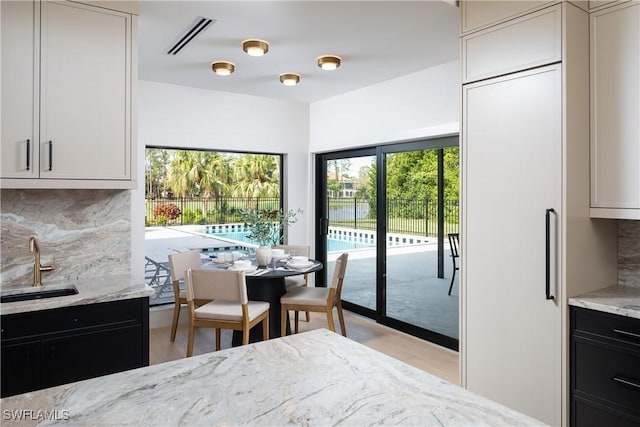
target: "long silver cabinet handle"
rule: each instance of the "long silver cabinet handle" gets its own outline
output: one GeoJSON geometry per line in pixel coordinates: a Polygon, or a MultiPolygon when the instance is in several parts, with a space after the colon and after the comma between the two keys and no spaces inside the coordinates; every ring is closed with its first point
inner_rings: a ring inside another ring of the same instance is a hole
{"type": "Polygon", "coordinates": [[[613,380],[619,383],[629,386],[639,389],[640,389],[640,383],[633,380],[627,378],[623,378],[619,376],[615,376],[614,378],[613,376],[613,380]]]}
{"type": "Polygon", "coordinates": [[[632,337],[635,338],[640,338],[640,334],[635,333],[623,330],[617,329],[612,329],[613,332],[619,334],[632,337]]]}

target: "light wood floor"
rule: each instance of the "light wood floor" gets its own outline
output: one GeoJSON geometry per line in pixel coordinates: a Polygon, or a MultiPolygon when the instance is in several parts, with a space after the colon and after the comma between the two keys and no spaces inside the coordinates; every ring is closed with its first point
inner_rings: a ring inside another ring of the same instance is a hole
{"type": "MultiPolygon", "coordinates": [[[[347,337],[353,340],[455,384],[459,384],[459,358],[458,353],[378,324],[369,319],[345,311],[347,337]]],[[[175,342],[169,342],[170,327],[157,328],[150,331],[150,364],[156,364],[183,358],[186,354],[188,328],[185,324],[179,326],[175,342]]],[[[194,351],[194,355],[201,354],[214,351],[215,345],[214,331],[204,328],[199,328],[196,333],[194,351]]],[[[326,328],[326,317],[318,313],[311,313],[311,322],[300,321],[300,332],[321,328],[326,328]]],[[[231,347],[231,331],[222,331],[221,348],[223,349],[231,347]]],[[[336,315],[336,327],[339,329],[336,315]]],[[[302,320],[305,314],[301,313],[302,320]]]]}

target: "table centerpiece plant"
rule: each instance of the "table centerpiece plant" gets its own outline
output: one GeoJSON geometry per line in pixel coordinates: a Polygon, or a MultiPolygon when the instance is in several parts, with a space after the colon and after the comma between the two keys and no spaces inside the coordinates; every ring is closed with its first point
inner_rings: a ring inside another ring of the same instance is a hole
{"type": "Polygon", "coordinates": [[[285,212],[281,210],[263,211],[255,209],[242,212],[242,218],[245,227],[249,229],[249,233],[246,237],[260,246],[256,250],[256,260],[259,266],[267,266],[271,261],[272,256],[271,249],[271,245],[278,244],[280,240],[280,233],[282,229],[283,233],[290,225],[298,221],[298,215],[304,212],[299,209],[285,212]]]}

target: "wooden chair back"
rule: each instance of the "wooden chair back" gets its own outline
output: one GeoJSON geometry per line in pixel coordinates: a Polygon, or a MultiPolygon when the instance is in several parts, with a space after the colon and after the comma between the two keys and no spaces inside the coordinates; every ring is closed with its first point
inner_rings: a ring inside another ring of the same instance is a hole
{"type": "Polygon", "coordinates": [[[195,250],[168,255],[169,262],[172,282],[177,282],[180,280],[185,279],[185,272],[189,269],[197,269],[201,267],[201,259],[199,251],[195,250]]]}
{"type": "Polygon", "coordinates": [[[187,301],[204,300],[234,301],[244,305],[248,303],[245,274],[241,271],[223,270],[212,270],[190,269],[187,272],[187,301]]]}
{"type": "MultiPolygon", "coordinates": [[[[343,282],[345,276],[348,257],[348,253],[343,253],[336,260],[332,276],[332,279],[329,287],[335,291],[329,293],[334,295],[334,300],[338,300],[341,298],[341,294],[343,282]]],[[[328,301],[329,304],[332,301],[328,301]]]]}

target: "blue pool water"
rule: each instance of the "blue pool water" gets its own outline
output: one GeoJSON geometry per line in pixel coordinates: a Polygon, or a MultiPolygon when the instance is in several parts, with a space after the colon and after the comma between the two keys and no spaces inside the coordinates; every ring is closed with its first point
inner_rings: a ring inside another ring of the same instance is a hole
{"type": "MultiPolygon", "coordinates": [[[[375,248],[375,241],[372,239],[358,237],[342,236],[332,236],[327,239],[327,252],[357,249],[375,248]]],[[[245,236],[249,233],[245,231],[236,231],[234,232],[217,232],[209,233],[214,236],[238,241],[248,243],[254,243],[245,236]]]]}

